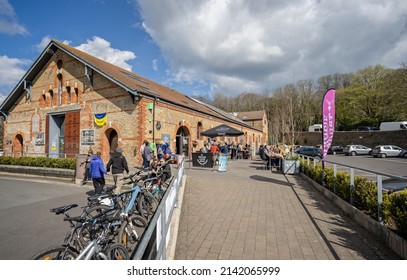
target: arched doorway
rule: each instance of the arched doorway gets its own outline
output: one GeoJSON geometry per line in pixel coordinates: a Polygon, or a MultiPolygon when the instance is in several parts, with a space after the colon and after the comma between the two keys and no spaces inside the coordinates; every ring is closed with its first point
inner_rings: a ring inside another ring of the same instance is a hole
{"type": "Polygon", "coordinates": [[[109,146],[109,153],[112,154],[117,149],[118,145],[118,134],[116,130],[112,128],[107,130],[106,130],[105,134],[107,138],[109,146]]]}
{"type": "Polygon", "coordinates": [[[187,127],[183,126],[182,126],[177,130],[176,137],[176,154],[180,155],[184,155],[187,158],[189,158],[190,150],[190,133],[187,127]]]}
{"type": "Polygon", "coordinates": [[[13,140],[12,147],[13,151],[13,155],[16,157],[21,157],[23,154],[23,136],[21,134],[17,134],[14,138],[13,140]]]}

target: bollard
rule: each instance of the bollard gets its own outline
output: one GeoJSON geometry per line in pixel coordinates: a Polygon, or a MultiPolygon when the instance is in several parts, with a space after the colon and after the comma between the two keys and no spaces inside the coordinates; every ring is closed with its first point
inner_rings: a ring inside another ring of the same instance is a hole
{"type": "Polygon", "coordinates": [[[354,182],[354,168],[350,168],[350,204],[353,205],[354,203],[353,198],[354,182]]]}
{"type": "Polygon", "coordinates": [[[382,184],[382,175],[377,174],[377,192],[378,210],[378,222],[382,224],[383,224],[382,217],[382,205],[383,201],[382,184]]]}

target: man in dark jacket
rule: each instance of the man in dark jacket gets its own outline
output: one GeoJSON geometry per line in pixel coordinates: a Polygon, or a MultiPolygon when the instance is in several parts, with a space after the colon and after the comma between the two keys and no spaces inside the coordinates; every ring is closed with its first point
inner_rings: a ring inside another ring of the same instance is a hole
{"type": "Polygon", "coordinates": [[[128,175],[129,171],[128,166],[126,159],[122,154],[122,149],[118,147],[115,152],[111,157],[106,167],[107,173],[109,173],[111,168],[112,170],[112,174],[114,182],[115,190],[115,194],[120,194],[123,186],[124,170],[128,175]]]}

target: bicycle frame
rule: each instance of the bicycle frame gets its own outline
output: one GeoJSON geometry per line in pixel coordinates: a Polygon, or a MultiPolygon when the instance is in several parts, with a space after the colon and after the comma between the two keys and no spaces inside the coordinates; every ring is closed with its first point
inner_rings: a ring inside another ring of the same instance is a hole
{"type": "Polygon", "coordinates": [[[101,247],[98,242],[98,239],[95,239],[89,243],[85,248],[78,256],[75,260],[88,260],[92,259],[93,256],[97,254],[99,256],[103,259],[108,261],[108,257],[102,252],[101,251],[101,247]]]}

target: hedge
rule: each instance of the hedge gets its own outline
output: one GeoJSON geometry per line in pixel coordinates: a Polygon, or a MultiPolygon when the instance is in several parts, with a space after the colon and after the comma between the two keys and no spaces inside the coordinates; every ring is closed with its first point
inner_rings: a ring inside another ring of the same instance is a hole
{"type": "Polygon", "coordinates": [[[67,169],[76,170],[76,158],[57,158],[35,157],[14,157],[6,156],[4,157],[0,157],[0,165],[15,165],[26,166],[43,167],[54,168],[67,169]]]}
{"type": "MultiPolygon", "coordinates": [[[[363,177],[357,176],[354,177],[354,186],[351,192],[350,183],[350,175],[346,172],[338,171],[335,178],[333,168],[325,167],[324,172],[321,164],[316,164],[315,169],[313,164],[308,165],[301,162],[301,170],[309,177],[316,182],[322,185],[333,192],[345,201],[350,202],[351,194],[353,199],[353,206],[362,211],[376,220],[378,219],[377,185],[373,182],[363,177]]],[[[407,238],[407,189],[399,192],[383,192],[383,201],[381,207],[381,214],[384,224],[391,229],[404,238],[407,238]]]]}

